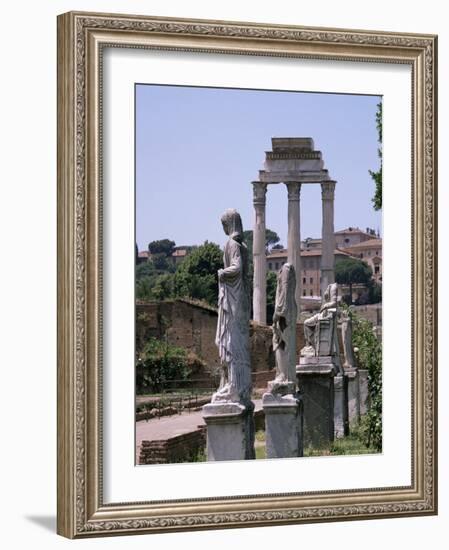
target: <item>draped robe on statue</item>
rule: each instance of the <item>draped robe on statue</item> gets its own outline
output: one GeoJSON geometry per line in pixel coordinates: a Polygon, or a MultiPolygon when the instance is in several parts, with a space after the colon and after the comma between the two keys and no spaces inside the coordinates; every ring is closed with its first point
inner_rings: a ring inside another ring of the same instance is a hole
{"type": "Polygon", "coordinates": [[[216,342],[223,367],[223,373],[220,387],[213,397],[212,401],[246,402],[250,400],[251,386],[251,371],[249,347],[249,322],[250,312],[247,247],[242,240],[242,233],[240,228],[236,227],[237,222],[232,216],[227,219],[230,237],[224,248],[224,269],[219,271],[219,293],[218,302],[219,310],[216,335],[216,342]]]}

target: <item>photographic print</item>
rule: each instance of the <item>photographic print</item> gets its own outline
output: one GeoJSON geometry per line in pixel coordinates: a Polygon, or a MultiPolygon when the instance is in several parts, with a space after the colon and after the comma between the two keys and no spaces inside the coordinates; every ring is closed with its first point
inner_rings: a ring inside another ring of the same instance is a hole
{"type": "Polygon", "coordinates": [[[135,84],[136,253],[135,257],[136,465],[153,464],[382,453],[382,97],[367,95],[135,84]]]}
{"type": "Polygon", "coordinates": [[[437,513],[436,266],[437,37],[432,35],[76,12],[58,16],[58,533],[69,538],[424,515],[437,513]]]}

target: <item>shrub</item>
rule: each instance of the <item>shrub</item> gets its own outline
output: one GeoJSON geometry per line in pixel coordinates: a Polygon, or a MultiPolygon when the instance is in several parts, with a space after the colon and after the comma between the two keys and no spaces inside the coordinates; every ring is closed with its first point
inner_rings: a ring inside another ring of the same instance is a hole
{"type": "Polygon", "coordinates": [[[361,420],[360,429],[360,435],[362,439],[367,447],[373,447],[378,451],[382,451],[382,345],[378,340],[373,330],[373,326],[371,322],[358,316],[358,315],[351,311],[351,315],[353,322],[353,346],[358,348],[358,357],[359,367],[368,370],[368,385],[370,404],[368,412],[361,420]]]}
{"type": "Polygon", "coordinates": [[[158,392],[162,391],[168,382],[176,380],[179,381],[187,380],[191,371],[190,367],[194,361],[185,349],[173,346],[164,341],[159,340],[155,338],[151,338],[146,344],[137,360],[136,369],[136,385],[138,393],[153,392],[158,392]]]}

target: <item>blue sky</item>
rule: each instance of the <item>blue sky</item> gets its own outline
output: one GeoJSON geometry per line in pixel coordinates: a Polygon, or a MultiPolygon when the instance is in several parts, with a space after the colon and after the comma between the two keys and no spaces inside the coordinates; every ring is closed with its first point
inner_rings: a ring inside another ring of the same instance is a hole
{"type": "MultiPolygon", "coordinates": [[[[149,241],[170,237],[178,245],[200,244],[207,240],[223,245],[226,239],[222,231],[220,216],[226,208],[235,208],[241,213],[244,229],[253,229],[252,181],[258,179],[258,170],[263,168],[264,152],[271,149],[271,137],[312,137],[317,150],[322,151],[325,165],[331,177],[337,181],[335,199],[335,230],[350,226],[369,227],[381,230],[381,213],[373,210],[371,200],[375,186],[367,170],[378,170],[377,137],[375,114],[379,96],[371,96],[149,85],[136,85],[136,238],[140,250],[146,249],[149,241]]],[[[321,233],[321,202],[320,185],[302,185],[301,196],[301,237],[319,237],[321,233]]],[[[285,246],[287,231],[287,193],[285,185],[269,185],[267,196],[267,227],[277,232],[285,246]]]]}

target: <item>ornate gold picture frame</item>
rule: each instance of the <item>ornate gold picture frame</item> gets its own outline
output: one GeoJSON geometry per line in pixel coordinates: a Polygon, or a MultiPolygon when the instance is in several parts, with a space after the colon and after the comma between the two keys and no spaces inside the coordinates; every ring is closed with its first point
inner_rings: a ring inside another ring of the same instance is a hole
{"type": "Polygon", "coordinates": [[[95,536],[272,525],[309,522],[428,515],[437,513],[437,358],[436,294],[437,208],[437,125],[437,37],[428,35],[313,28],[245,23],[70,12],[58,17],[58,534],[72,538],[95,536]],[[106,48],[133,49],[227,55],[236,54],[249,59],[260,56],[276,59],[284,58],[407,65],[411,70],[412,173],[411,236],[412,319],[411,412],[411,485],[404,486],[261,494],[154,500],[149,489],[147,501],[110,503],[104,501],[103,440],[103,272],[102,249],[103,227],[103,174],[102,127],[103,55],[106,48]]]}

